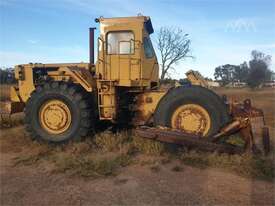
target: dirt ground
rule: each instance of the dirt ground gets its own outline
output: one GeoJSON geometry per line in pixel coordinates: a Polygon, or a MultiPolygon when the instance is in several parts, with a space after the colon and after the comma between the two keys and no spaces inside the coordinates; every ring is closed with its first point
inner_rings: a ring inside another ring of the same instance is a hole
{"type": "Polygon", "coordinates": [[[177,172],[171,170],[172,166],[180,164],[177,161],[161,166],[160,171],[154,172],[146,166],[135,165],[124,168],[118,176],[95,179],[89,179],[80,177],[76,177],[65,174],[56,174],[49,171],[49,166],[43,164],[38,167],[30,166],[24,166],[16,167],[12,166],[13,153],[1,153],[0,169],[1,181],[1,205],[5,206],[30,205],[51,205],[55,206],[68,205],[275,205],[274,192],[274,184],[271,182],[267,182],[240,177],[232,174],[223,172],[216,169],[200,169],[182,165],[182,170],[177,172]]]}
{"type": "MultiPolygon", "coordinates": [[[[126,167],[120,168],[116,175],[112,175],[104,177],[90,178],[74,175],[69,172],[56,172],[53,165],[48,160],[42,161],[15,165],[16,159],[20,158],[25,159],[26,150],[36,150],[35,144],[29,144],[30,140],[25,142],[4,134],[23,136],[24,131],[22,126],[17,126],[10,129],[6,129],[1,132],[0,139],[10,138],[8,145],[1,140],[0,162],[0,205],[7,206],[28,205],[51,205],[55,206],[80,205],[275,205],[275,182],[258,180],[253,178],[243,177],[233,174],[222,169],[193,167],[186,165],[179,160],[174,159],[164,164],[159,164],[156,168],[153,163],[131,164],[126,167]]],[[[146,155],[144,162],[147,162],[146,157],[153,162],[159,157],[146,155]]],[[[38,155],[37,151],[33,151],[38,155]]]]}
{"type": "MultiPolygon", "coordinates": [[[[166,164],[159,165],[158,170],[153,170],[151,165],[132,164],[126,167],[121,168],[117,175],[97,178],[88,178],[72,175],[68,173],[53,172],[52,165],[45,161],[40,164],[24,165],[14,165],[14,158],[24,155],[24,148],[29,146],[23,144],[16,147],[11,147],[5,148],[1,144],[0,159],[0,202],[1,206],[13,206],[22,205],[26,206],[37,205],[51,205],[55,206],[80,205],[275,205],[275,182],[258,180],[252,178],[242,177],[225,171],[221,169],[209,168],[204,169],[187,166],[178,160],[173,160],[166,164]],[[180,167],[180,170],[172,170],[176,167],[180,167]]],[[[274,90],[251,91],[246,89],[242,90],[233,90],[221,89],[216,92],[223,94],[227,94],[230,98],[243,99],[248,97],[252,99],[256,107],[262,107],[266,116],[266,121],[271,129],[275,129],[275,122],[274,118],[275,114],[275,95],[274,90]]],[[[0,129],[0,138],[7,138],[7,134],[13,136],[22,135],[23,129],[20,122],[10,129],[0,129]]]]}

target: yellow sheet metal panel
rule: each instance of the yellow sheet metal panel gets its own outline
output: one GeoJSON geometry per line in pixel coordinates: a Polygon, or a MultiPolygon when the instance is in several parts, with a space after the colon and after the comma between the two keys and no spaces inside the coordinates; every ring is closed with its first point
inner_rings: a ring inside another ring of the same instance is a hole
{"type": "Polygon", "coordinates": [[[13,86],[11,86],[10,89],[10,100],[13,102],[20,102],[21,101],[19,96],[17,92],[15,87],[13,86]]]}
{"type": "Polygon", "coordinates": [[[117,93],[116,95],[115,85],[114,87],[115,82],[111,81],[108,81],[101,80],[97,81],[97,86],[98,102],[98,106],[99,116],[100,120],[113,120],[116,118],[117,108],[116,97],[117,93]]]}
{"type": "Polygon", "coordinates": [[[93,88],[93,84],[94,80],[90,72],[89,72],[85,69],[80,67],[74,66],[69,67],[65,66],[66,67],[60,67],[58,70],[59,73],[60,71],[60,76],[69,76],[75,82],[81,85],[86,91],[91,92],[92,92],[93,88]]]}
{"type": "Polygon", "coordinates": [[[33,69],[31,65],[25,65],[22,70],[22,77],[23,78],[19,79],[19,94],[23,102],[26,102],[30,96],[30,95],[35,88],[33,81],[33,69]]]}
{"type": "Polygon", "coordinates": [[[96,65],[96,75],[102,79],[107,80],[117,81],[119,86],[125,86],[129,87],[136,86],[136,82],[139,82],[138,86],[143,87],[150,86],[150,82],[158,82],[158,65],[156,56],[149,37],[149,33],[152,32],[152,29],[148,32],[146,25],[150,20],[150,18],[145,16],[136,16],[138,17],[110,18],[101,18],[97,20],[100,22],[100,37],[98,41],[98,61],[96,65]],[[144,82],[149,82],[149,84],[143,85],[144,82]],[[148,53],[148,47],[149,49],[149,56],[148,53]]]}
{"type": "Polygon", "coordinates": [[[15,67],[15,76],[18,81],[18,85],[19,91],[17,92],[14,87],[11,90],[11,100],[16,102],[21,101],[26,102],[35,88],[33,76],[33,68],[41,68],[46,70],[49,68],[59,68],[55,71],[47,71],[48,76],[57,81],[67,81],[71,80],[76,83],[81,85],[87,92],[92,92],[93,85],[96,85],[95,80],[92,76],[89,70],[90,70],[89,64],[85,63],[67,63],[65,64],[31,64],[19,65],[15,67]]]}
{"type": "Polygon", "coordinates": [[[52,67],[50,68],[59,67],[64,67],[68,66],[66,67],[74,66],[81,67],[86,69],[90,69],[90,67],[91,67],[89,63],[81,62],[79,63],[48,63],[50,64],[35,63],[25,64],[17,65],[16,68],[23,67],[30,67],[34,68],[35,67],[44,68],[48,68],[52,67]]]}
{"type": "Polygon", "coordinates": [[[134,124],[139,124],[141,125],[148,121],[152,116],[153,115],[158,104],[161,99],[166,93],[166,91],[163,91],[160,90],[156,91],[148,91],[138,95],[137,100],[135,111],[136,109],[137,111],[136,115],[134,119],[134,124]]]}

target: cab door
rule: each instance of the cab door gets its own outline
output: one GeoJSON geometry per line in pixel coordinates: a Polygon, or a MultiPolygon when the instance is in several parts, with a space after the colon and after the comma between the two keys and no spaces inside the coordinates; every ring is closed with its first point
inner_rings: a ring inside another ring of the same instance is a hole
{"type": "Polygon", "coordinates": [[[107,79],[114,80],[118,80],[121,86],[131,86],[131,81],[134,77],[136,79],[138,75],[132,75],[140,71],[140,61],[138,61],[137,50],[136,52],[137,47],[137,43],[135,40],[133,31],[109,31],[106,35],[107,49],[107,53],[106,57],[108,70],[107,73],[107,79]]]}

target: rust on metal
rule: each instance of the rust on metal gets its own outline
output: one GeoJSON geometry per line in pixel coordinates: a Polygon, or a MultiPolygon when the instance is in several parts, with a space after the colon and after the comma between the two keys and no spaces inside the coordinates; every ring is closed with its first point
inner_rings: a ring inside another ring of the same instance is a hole
{"type": "Polygon", "coordinates": [[[184,132],[201,136],[205,136],[209,130],[211,122],[210,117],[207,111],[202,107],[198,105],[194,104],[187,104],[182,106],[181,106],[174,112],[172,116],[171,121],[172,128],[178,129],[184,132]]]}
{"type": "Polygon", "coordinates": [[[246,117],[250,118],[259,117],[263,117],[264,115],[262,110],[254,107],[252,107],[250,98],[243,101],[243,103],[235,102],[231,103],[230,106],[230,112],[234,118],[239,117],[246,117]]]}
{"type": "Polygon", "coordinates": [[[0,114],[3,115],[10,115],[16,113],[23,112],[25,105],[25,103],[21,102],[16,102],[6,101],[4,102],[0,102],[0,114]]]}
{"type": "Polygon", "coordinates": [[[213,141],[216,141],[220,139],[221,137],[232,134],[240,130],[240,129],[248,127],[248,126],[250,123],[249,118],[236,118],[235,120],[228,124],[220,130],[220,132],[213,136],[213,141]]]}
{"type": "Polygon", "coordinates": [[[203,151],[208,151],[210,152],[217,151],[215,152],[234,154],[243,152],[244,151],[240,148],[229,145],[223,144],[219,144],[208,141],[204,138],[202,138],[199,136],[186,133],[183,133],[182,131],[167,129],[169,128],[161,128],[147,127],[143,126],[136,129],[137,134],[142,137],[163,142],[177,144],[186,146],[190,147],[194,147],[199,149],[203,151]]]}
{"type": "MultiPolygon", "coordinates": [[[[269,145],[263,146],[262,142],[263,142],[264,137],[263,136],[263,128],[265,127],[265,123],[264,114],[262,110],[254,107],[252,107],[251,100],[249,99],[245,99],[242,103],[238,103],[234,102],[230,104],[230,111],[232,116],[234,120],[239,122],[238,128],[235,129],[235,133],[239,131],[241,135],[245,142],[246,151],[247,150],[249,150],[253,152],[257,152],[262,151],[266,153],[269,149],[269,145]]],[[[269,141],[269,136],[266,136],[266,141],[269,141]]],[[[268,131],[268,128],[264,129],[268,131]]]]}
{"type": "Polygon", "coordinates": [[[265,154],[266,155],[268,155],[270,152],[270,143],[269,128],[267,127],[263,127],[262,130],[262,143],[265,154]]]}
{"type": "MultiPolygon", "coordinates": [[[[200,133],[193,133],[193,134],[186,132],[177,125],[174,129],[168,128],[138,127],[137,132],[139,136],[143,137],[148,138],[159,141],[183,145],[186,146],[195,147],[201,150],[208,151],[214,151],[230,153],[240,153],[245,151],[254,153],[263,152],[267,155],[270,150],[270,145],[269,132],[267,127],[265,127],[264,116],[263,111],[259,109],[255,108],[251,106],[251,100],[247,99],[242,103],[235,103],[230,104],[230,112],[233,118],[232,122],[228,124],[220,130],[221,131],[212,137],[207,138],[203,138],[200,133]],[[236,146],[229,145],[218,143],[221,138],[228,138],[229,136],[239,132],[241,136],[245,142],[244,148],[240,148],[236,146]],[[260,147],[261,144],[264,147],[260,147]]],[[[182,112],[180,111],[177,116],[176,120],[179,118],[182,112]]]]}

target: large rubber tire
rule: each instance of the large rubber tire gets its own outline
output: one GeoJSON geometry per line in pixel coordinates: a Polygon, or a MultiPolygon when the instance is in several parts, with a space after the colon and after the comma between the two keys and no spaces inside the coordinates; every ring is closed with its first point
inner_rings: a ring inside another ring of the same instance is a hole
{"type": "Polygon", "coordinates": [[[211,125],[209,131],[203,136],[210,137],[219,131],[220,128],[230,121],[230,117],[228,113],[228,109],[226,105],[219,96],[212,91],[203,87],[193,85],[189,87],[177,87],[172,89],[162,98],[157,107],[154,116],[154,125],[157,126],[171,127],[172,116],[176,109],[186,104],[193,104],[198,105],[204,108],[208,113],[210,117],[211,121],[211,125]]]}
{"type": "Polygon", "coordinates": [[[32,137],[40,141],[45,141],[51,143],[62,143],[66,142],[70,140],[79,140],[83,137],[86,136],[91,129],[93,125],[93,106],[91,96],[86,93],[78,86],[73,84],[69,84],[65,82],[49,82],[37,87],[36,88],[29,99],[26,104],[25,113],[25,124],[27,132],[29,132],[32,137]],[[42,126],[39,115],[41,107],[47,102],[54,100],[60,101],[65,104],[70,111],[71,117],[71,122],[67,129],[62,133],[58,134],[54,134],[50,133],[42,126]]]}

